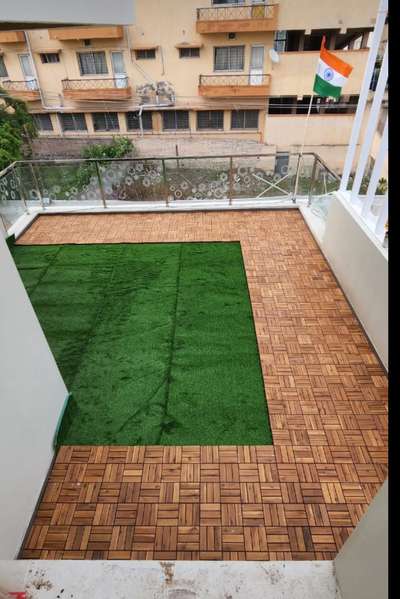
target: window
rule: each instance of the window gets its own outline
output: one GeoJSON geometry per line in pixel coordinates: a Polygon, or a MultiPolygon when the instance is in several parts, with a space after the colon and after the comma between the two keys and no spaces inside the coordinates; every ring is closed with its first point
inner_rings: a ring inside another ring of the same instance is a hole
{"type": "Polygon", "coordinates": [[[8,77],[8,73],[5,65],[3,56],[0,56],[0,77],[8,77]]]}
{"type": "Polygon", "coordinates": [[[156,57],[156,50],[155,48],[152,48],[148,49],[141,49],[135,50],[135,52],[136,60],[147,59],[155,59],[156,57]]]}
{"type": "Polygon", "coordinates": [[[100,131],[119,130],[119,125],[118,114],[115,112],[105,112],[103,113],[92,113],[93,125],[95,131],[100,131]]]}
{"type": "Polygon", "coordinates": [[[58,63],[60,62],[60,58],[58,53],[40,53],[41,62],[45,64],[54,63],[58,63]]]}
{"type": "Polygon", "coordinates": [[[86,75],[107,74],[108,70],[106,60],[106,56],[104,51],[99,51],[97,52],[88,52],[78,53],[78,61],[81,75],[86,75]]]}
{"type": "Polygon", "coordinates": [[[231,129],[258,129],[258,122],[259,110],[237,110],[231,112],[231,129]]]}
{"type": "Polygon", "coordinates": [[[182,58],[189,58],[200,57],[200,48],[179,48],[179,57],[182,58]]]}
{"type": "Polygon", "coordinates": [[[268,114],[292,114],[297,98],[294,96],[282,96],[280,97],[273,97],[269,98],[268,114]]]}
{"type": "Polygon", "coordinates": [[[214,110],[212,111],[197,111],[197,129],[223,129],[223,110],[214,110]]]}
{"type": "Polygon", "coordinates": [[[41,131],[53,131],[53,127],[50,115],[48,114],[33,114],[33,119],[38,130],[41,131]]]}
{"type": "Polygon", "coordinates": [[[215,5],[236,4],[244,4],[245,2],[245,0],[212,0],[212,4],[215,5]]]}
{"type": "MultiPolygon", "coordinates": [[[[127,112],[126,116],[127,130],[140,130],[139,111],[133,112],[127,112]]],[[[142,115],[142,124],[144,130],[152,130],[152,111],[143,111],[141,117],[142,115]]]]}
{"type": "Polygon", "coordinates": [[[274,42],[274,49],[278,52],[285,52],[286,50],[287,38],[287,31],[285,30],[275,31],[274,42]]]}
{"type": "Polygon", "coordinates": [[[244,69],[244,46],[230,46],[226,47],[220,47],[214,48],[214,71],[240,71],[244,69]]]}
{"type": "Polygon", "coordinates": [[[84,113],[72,113],[70,114],[59,114],[61,124],[63,131],[87,131],[86,121],[84,113]]]}
{"type": "Polygon", "coordinates": [[[169,111],[162,111],[163,125],[163,130],[189,129],[189,112],[182,110],[178,111],[174,110],[169,111]]]}

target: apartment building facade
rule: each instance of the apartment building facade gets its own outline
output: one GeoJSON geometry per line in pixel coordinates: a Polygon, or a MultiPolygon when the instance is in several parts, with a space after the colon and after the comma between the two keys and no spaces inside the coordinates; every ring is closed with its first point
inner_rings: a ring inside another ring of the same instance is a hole
{"type": "Polygon", "coordinates": [[[136,23],[129,27],[119,25],[63,27],[46,30],[0,32],[0,84],[10,95],[26,100],[42,137],[102,137],[120,134],[132,136],[208,136],[255,140],[278,148],[299,144],[310,97],[322,35],[326,35],[328,48],[355,67],[342,96],[337,102],[314,97],[312,115],[318,123],[310,133],[310,145],[322,143],[328,133],[332,144],[347,144],[367,58],[370,35],[376,19],[377,0],[337,0],[333,11],[331,0],[278,0],[274,3],[245,0],[138,0],[136,4],[136,23]]]}

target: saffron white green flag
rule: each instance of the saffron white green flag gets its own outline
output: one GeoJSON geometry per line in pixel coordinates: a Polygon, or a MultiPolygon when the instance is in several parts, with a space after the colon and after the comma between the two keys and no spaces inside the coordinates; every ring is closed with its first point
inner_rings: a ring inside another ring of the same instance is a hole
{"type": "Polygon", "coordinates": [[[341,96],[342,88],[345,84],[353,68],[352,66],[337,57],[325,48],[325,35],[322,41],[313,90],[318,95],[324,97],[332,97],[337,99],[341,96]]]}

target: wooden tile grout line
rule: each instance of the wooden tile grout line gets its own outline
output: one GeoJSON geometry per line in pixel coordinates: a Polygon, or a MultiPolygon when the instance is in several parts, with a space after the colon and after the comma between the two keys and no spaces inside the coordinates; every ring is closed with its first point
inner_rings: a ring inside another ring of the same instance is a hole
{"type": "Polygon", "coordinates": [[[126,242],[241,241],[274,441],[273,447],[63,447],[58,454],[21,554],[23,558],[59,559],[332,559],[361,517],[387,473],[387,378],[357,319],[298,211],[208,212],[163,214],[55,215],[38,217],[18,243],[111,243],[126,242]]]}

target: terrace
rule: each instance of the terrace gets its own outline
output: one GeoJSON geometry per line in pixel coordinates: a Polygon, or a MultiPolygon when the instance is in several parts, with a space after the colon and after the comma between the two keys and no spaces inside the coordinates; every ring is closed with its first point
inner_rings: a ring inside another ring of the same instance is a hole
{"type": "MultiPolygon", "coordinates": [[[[332,560],[344,599],[354,598],[354,581],[366,580],[371,591],[356,596],[377,597],[384,583],[376,573],[384,564],[385,523],[381,519],[371,535],[371,517],[385,502],[387,470],[387,278],[388,254],[385,231],[389,197],[377,191],[387,147],[387,120],[373,168],[366,177],[368,155],[377,124],[387,76],[384,61],[354,172],[353,162],[369,85],[361,95],[342,176],[312,153],[205,156],[144,157],[115,160],[21,161],[0,173],[0,213],[10,252],[0,238],[3,289],[1,311],[7,349],[2,360],[4,392],[2,435],[5,482],[2,495],[7,531],[4,554],[29,560],[159,560],[167,591],[185,593],[189,582],[171,560],[205,560],[207,576],[213,569],[208,560],[260,561],[275,597],[282,581],[291,580],[290,597],[299,598],[305,587],[293,580],[289,562],[317,560],[306,595],[309,599],[338,597],[335,584],[321,582],[322,570],[333,579],[332,560]],[[360,542],[371,554],[359,562],[360,542]],[[15,444],[15,430],[22,431],[15,444]]],[[[143,573],[151,575],[152,565],[138,565],[136,584],[143,589],[143,573]]],[[[74,581],[80,566],[70,561],[74,581]]],[[[131,581],[132,568],[119,578],[131,581]]],[[[255,578],[262,571],[248,565],[255,578]]],[[[94,574],[89,566],[84,579],[94,574]]]]}
{"type": "Polygon", "coordinates": [[[254,3],[247,5],[241,4],[234,6],[206,7],[197,9],[197,17],[196,28],[197,32],[201,34],[228,32],[262,32],[277,30],[278,4],[272,4],[254,3]]]}

